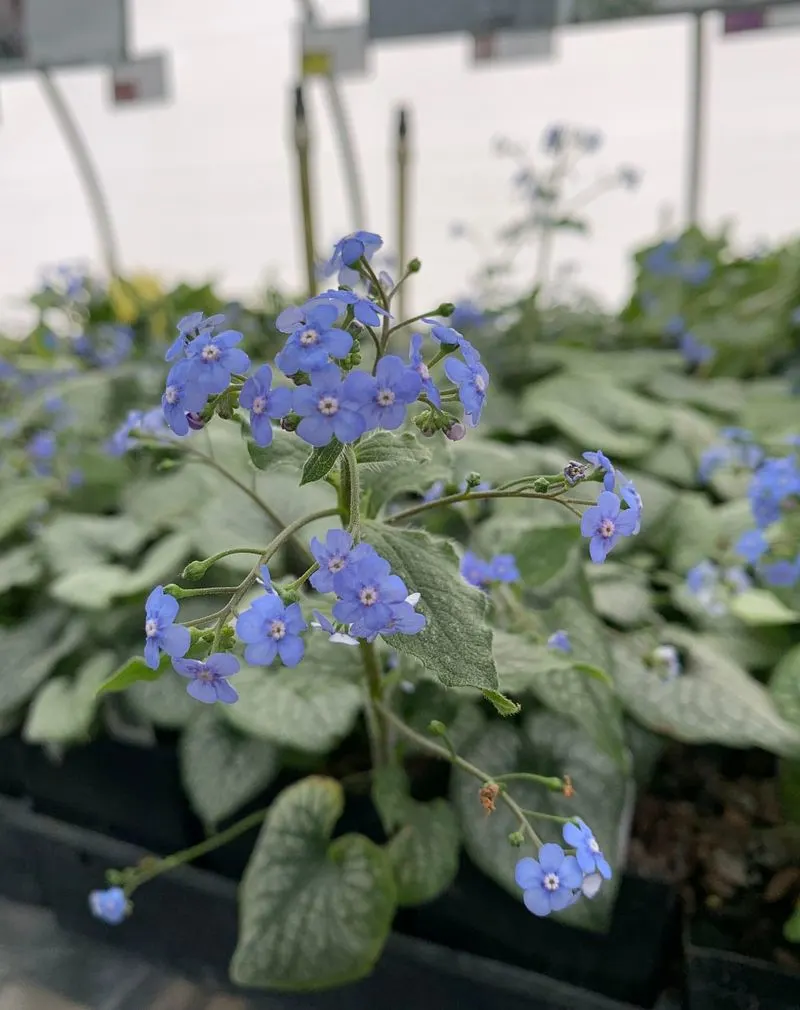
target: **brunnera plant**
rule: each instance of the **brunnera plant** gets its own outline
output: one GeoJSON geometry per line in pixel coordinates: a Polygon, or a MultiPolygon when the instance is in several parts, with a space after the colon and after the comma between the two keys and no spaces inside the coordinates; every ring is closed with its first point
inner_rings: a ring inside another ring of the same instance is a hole
{"type": "MultiPolygon", "coordinates": [[[[513,499],[556,502],[576,518],[593,562],[602,563],[619,538],[637,533],[643,505],[638,494],[599,449],[554,474],[524,475],[491,488],[474,473],[452,494],[446,486],[409,507],[392,511],[393,473],[425,467],[432,460],[423,438],[461,440],[479,423],[490,379],[478,351],[447,322],[452,305],[400,322],[392,316],[395,293],[420,264],[411,260],[397,284],[370,263],[383,240],[373,233],[357,232],[338,242],[326,269],[338,274],[339,286],[281,313],[275,324],[287,339],[271,365],[253,364],[221,317],[187,316],[165,358],[170,364],[160,410],[131,414],[112,440],[120,451],[135,447],[161,455],[163,467],[204,461],[255,499],[278,531],[270,542],[237,546],[188,564],[181,585],[155,586],[146,602],[143,658],[132,658],[100,690],[119,692],[139,680],[181,676],[191,697],[206,705],[241,705],[235,683],[242,664],[259,677],[274,663],[293,671],[307,659],[310,635],[353,658],[341,671],[363,703],[371,756],[371,794],[387,839],[382,845],[358,834],[332,837],[344,807],[344,788],[338,780],[314,774],[286,788],[266,811],[257,812],[188,850],[107,874],[107,888],[90,894],[91,911],[110,924],[120,923],[133,912],[133,896],[147,881],[224,843],[264,820],[240,890],[240,933],[230,972],[237,984],[292,990],[324,988],[352,981],[368,973],[381,954],[397,908],[433,900],[455,877],[460,840],[455,813],[446,799],[421,802],[412,797],[403,758],[411,750],[448,762],[473,786],[475,818],[498,817],[502,805],[516,827],[500,841],[520,850],[514,876],[527,909],[541,917],[594,897],[613,871],[591,829],[580,817],[533,809],[518,798],[532,789],[580,799],[580,784],[563,775],[478,765],[458,754],[456,734],[439,719],[420,729],[403,718],[401,683],[385,660],[389,648],[448,688],[480,693],[502,717],[516,716],[521,706],[500,692],[490,622],[490,587],[519,580],[513,556],[501,555],[488,562],[467,553],[461,561],[450,541],[409,525],[428,511],[459,502],[513,499]],[[254,466],[265,469],[278,457],[302,458],[301,485],[324,480],[336,490],[336,503],[285,524],[256,493],[199,446],[202,430],[212,424],[238,425],[254,466]],[[236,586],[191,587],[231,554],[252,555],[252,568],[236,586]],[[286,545],[308,560],[305,570],[294,580],[273,579],[269,564],[286,545]],[[180,601],[199,597],[224,601],[200,617],[181,621],[180,601]],[[563,844],[541,840],[539,821],[555,823],[563,844]],[[581,498],[575,488],[585,481],[603,482],[599,495],[581,498]],[[309,525],[323,522],[324,535],[307,538],[309,525]],[[417,321],[427,332],[410,332],[417,321]]],[[[602,670],[571,661],[569,636],[561,629],[536,646],[580,676],[607,679],[602,670]]],[[[309,698],[308,721],[324,717],[309,698]]]]}

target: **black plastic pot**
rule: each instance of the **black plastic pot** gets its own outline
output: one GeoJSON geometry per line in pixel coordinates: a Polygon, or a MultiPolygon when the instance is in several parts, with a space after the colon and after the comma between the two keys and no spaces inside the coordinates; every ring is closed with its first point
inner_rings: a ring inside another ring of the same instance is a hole
{"type": "Polygon", "coordinates": [[[800,1005],[800,973],[790,972],[773,963],[742,956],[732,952],[700,947],[688,942],[685,948],[687,1010],[797,1010],[800,1005]]]}
{"type": "MultiPolygon", "coordinates": [[[[192,868],[182,868],[150,883],[136,897],[134,914],[120,926],[110,927],[90,917],[87,901],[88,891],[102,885],[106,867],[131,865],[146,853],[92,832],[19,810],[18,821],[34,857],[45,903],[54,910],[60,926],[163,964],[199,982],[227,985],[227,965],[237,937],[236,887],[232,882],[192,868]]],[[[270,994],[269,1005],[275,1010],[393,1010],[499,1010],[624,1010],[628,1006],[517,968],[406,937],[393,935],[378,966],[369,978],[341,989],[300,995],[270,994]]]]}
{"type": "Polygon", "coordinates": [[[69,749],[57,763],[40,747],[24,745],[23,766],[24,791],[37,812],[139,845],[160,854],[166,854],[183,849],[202,838],[202,828],[190,808],[181,783],[176,747],[162,744],[146,747],[100,737],[86,745],[69,749]]]}
{"type": "Polygon", "coordinates": [[[0,795],[18,798],[24,796],[25,792],[24,767],[25,746],[17,732],[0,737],[0,795]]]}
{"type": "Polygon", "coordinates": [[[27,813],[24,801],[3,799],[0,802],[0,897],[29,904],[43,904],[43,899],[35,850],[31,843],[31,815],[27,813]]]}

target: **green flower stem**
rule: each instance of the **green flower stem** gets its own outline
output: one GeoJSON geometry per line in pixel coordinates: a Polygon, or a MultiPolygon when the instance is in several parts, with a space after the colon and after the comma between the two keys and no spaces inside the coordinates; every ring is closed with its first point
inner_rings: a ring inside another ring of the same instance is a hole
{"type": "Polygon", "coordinates": [[[370,325],[362,324],[369,334],[375,347],[376,353],[376,361],[381,357],[381,342],[374,330],[370,325]]]}
{"type": "Polygon", "coordinates": [[[428,364],[427,366],[429,369],[437,364],[451,353],[450,349],[446,349],[442,346],[439,351],[435,355],[428,364]]]}
{"type": "Polygon", "coordinates": [[[205,616],[182,622],[183,626],[188,627],[194,627],[209,623],[215,620],[219,617],[227,614],[226,607],[206,615],[205,616]]]}
{"type": "MultiPolygon", "coordinates": [[[[257,547],[240,546],[229,548],[219,552],[205,559],[192,563],[203,567],[202,575],[210,567],[218,561],[235,554],[249,554],[260,555],[264,552],[264,547],[257,547]]],[[[184,569],[183,578],[188,578],[192,576],[186,574],[189,565],[184,569]]]]}
{"type": "Polygon", "coordinates": [[[579,514],[567,501],[545,493],[523,491],[513,490],[492,490],[457,493],[440,498],[430,502],[424,502],[393,514],[385,518],[384,522],[391,524],[398,522],[433,508],[465,501],[488,499],[519,498],[528,499],[535,499],[558,502],[574,514],[579,514]]]}
{"type": "MultiPolygon", "coordinates": [[[[238,590],[238,586],[213,587],[191,588],[186,588],[175,586],[169,586],[169,594],[180,600],[187,598],[218,595],[230,595],[238,590]]],[[[167,591],[167,586],[164,590],[167,591]]]]}
{"type": "Polygon", "coordinates": [[[359,645],[363,661],[367,687],[367,703],[365,709],[373,766],[379,768],[389,764],[389,740],[387,723],[381,703],[384,687],[383,678],[374,644],[361,639],[359,645]]]}
{"type": "Polygon", "coordinates": [[[290,583],[285,588],[288,590],[297,590],[319,569],[319,563],[315,562],[297,579],[290,583]]]}
{"type": "Polygon", "coordinates": [[[437,308],[423,313],[403,321],[388,329],[388,336],[400,329],[410,325],[413,323],[436,314],[438,307],[437,308]]]}
{"type": "Polygon", "coordinates": [[[564,825],[570,823],[575,823],[575,818],[561,816],[525,809],[523,811],[526,815],[540,820],[544,820],[564,825]]]}
{"type": "Polygon", "coordinates": [[[130,879],[124,886],[125,896],[130,897],[137,888],[158,876],[181,865],[188,863],[232,841],[247,831],[261,823],[267,814],[269,808],[263,808],[247,816],[226,829],[198,844],[163,858],[147,860],[141,868],[135,868],[130,879]]]}
{"type": "Polygon", "coordinates": [[[342,471],[347,473],[346,483],[349,490],[349,501],[347,502],[348,514],[347,528],[356,543],[360,540],[360,484],[357,460],[354,450],[351,445],[346,445],[342,458],[342,471]]]}
{"type": "Polygon", "coordinates": [[[251,570],[239,585],[226,606],[217,612],[217,623],[211,650],[212,654],[216,650],[223,627],[227,619],[256,580],[261,566],[267,564],[274,554],[304,526],[318,519],[340,514],[337,508],[321,510],[310,514],[288,525],[272,540],[251,570]]]}
{"type": "Polygon", "coordinates": [[[564,788],[564,782],[561,778],[541,776],[533,773],[521,772],[513,772],[499,775],[494,777],[494,781],[500,784],[511,780],[530,781],[543,786],[549,790],[555,792],[563,792],[564,788]]]}
{"type": "MultiPolygon", "coordinates": [[[[376,707],[390,725],[409,740],[431,753],[461,769],[480,781],[482,785],[497,781],[494,777],[457,755],[453,755],[445,748],[435,743],[405,724],[397,715],[380,702],[376,702],[376,707]]],[[[524,811],[505,790],[501,789],[498,795],[519,821],[521,826],[527,833],[536,847],[540,848],[543,842],[530,823],[524,811]]]]}

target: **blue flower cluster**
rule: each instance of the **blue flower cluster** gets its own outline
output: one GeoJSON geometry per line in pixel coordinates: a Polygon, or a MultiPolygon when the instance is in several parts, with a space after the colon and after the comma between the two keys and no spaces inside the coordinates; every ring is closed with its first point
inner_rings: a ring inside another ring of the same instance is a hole
{"type": "Polygon", "coordinates": [[[597,894],[603,879],[611,879],[612,871],[591,829],[580,818],[563,825],[563,838],[572,851],[567,853],[562,846],[554,843],[547,843],[541,846],[537,858],[525,857],[518,861],[515,871],[516,884],[523,890],[523,901],[527,909],[536,916],[543,917],[572,905],[583,895],[591,898],[597,894]]]}
{"type": "MultiPolygon", "coordinates": [[[[596,563],[603,563],[621,536],[637,535],[640,529],[643,507],[642,500],[634,484],[618,471],[604,453],[599,450],[582,453],[584,458],[603,473],[603,490],[598,497],[596,504],[587,508],[581,518],[581,534],[589,539],[590,559],[596,563]],[[613,491],[618,485],[619,495],[613,491]]],[[[565,476],[569,484],[585,478],[576,472],[576,468],[581,466],[573,461],[565,469],[565,476]]]]}
{"type": "Polygon", "coordinates": [[[751,584],[750,578],[741,566],[731,566],[723,568],[709,560],[704,560],[690,570],[687,575],[686,586],[703,609],[711,616],[723,616],[727,611],[730,598],[750,588],[751,584]]]}
{"type": "Polygon", "coordinates": [[[467,551],[463,556],[460,567],[461,574],[468,583],[480,589],[485,589],[494,582],[507,583],[519,581],[521,577],[513,554],[499,554],[494,556],[491,561],[485,561],[472,552],[467,551]]]}

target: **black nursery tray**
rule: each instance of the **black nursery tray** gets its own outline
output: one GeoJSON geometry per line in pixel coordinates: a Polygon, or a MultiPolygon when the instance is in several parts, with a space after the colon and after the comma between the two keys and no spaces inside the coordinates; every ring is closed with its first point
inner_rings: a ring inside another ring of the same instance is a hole
{"type": "MultiPolygon", "coordinates": [[[[4,836],[15,837],[19,852],[25,852],[24,871],[38,882],[40,900],[52,909],[62,927],[160,963],[199,982],[227,985],[227,966],[235,944],[237,924],[236,884],[212,874],[185,867],[147,884],[136,897],[134,914],[120,926],[107,926],[90,916],[87,900],[88,891],[103,885],[105,869],[133,864],[147,854],[127,844],[29,812],[22,803],[5,800],[0,805],[0,853],[4,853],[4,836]]],[[[273,1010],[382,1010],[498,1010],[632,1010],[630,1005],[604,998],[543,976],[419,940],[393,934],[378,966],[369,978],[341,989],[300,995],[270,994],[273,1010]]],[[[6,875],[16,868],[0,858],[0,893],[8,893],[6,875]]]]}
{"type": "Polygon", "coordinates": [[[747,957],[731,952],[696,946],[689,940],[686,944],[686,972],[687,1010],[798,1010],[800,1006],[800,973],[788,971],[774,963],[747,957]]]}

